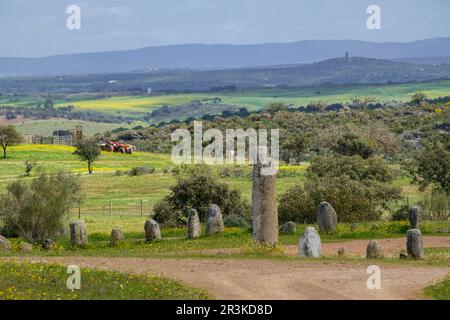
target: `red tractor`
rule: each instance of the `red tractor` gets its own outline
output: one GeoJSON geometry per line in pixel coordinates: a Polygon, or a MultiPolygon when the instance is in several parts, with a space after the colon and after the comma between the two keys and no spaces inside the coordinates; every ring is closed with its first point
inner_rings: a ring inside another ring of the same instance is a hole
{"type": "Polygon", "coordinates": [[[134,146],[118,142],[119,141],[106,141],[105,143],[101,144],[100,145],[101,150],[109,152],[118,152],[124,154],[131,154],[133,153],[135,148],[134,146]]]}

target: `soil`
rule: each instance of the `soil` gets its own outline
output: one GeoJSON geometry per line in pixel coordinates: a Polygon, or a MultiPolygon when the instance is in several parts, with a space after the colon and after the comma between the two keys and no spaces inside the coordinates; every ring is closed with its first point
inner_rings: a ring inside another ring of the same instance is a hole
{"type": "MultiPolygon", "coordinates": [[[[367,267],[371,264],[377,264],[376,260],[363,263],[319,261],[282,261],[263,259],[174,259],[114,258],[92,257],[44,257],[34,258],[26,257],[20,259],[51,262],[66,265],[74,264],[83,267],[90,267],[136,274],[159,274],[207,290],[217,299],[235,299],[239,300],[252,299],[387,299],[391,300],[404,299],[424,299],[421,289],[445,277],[450,271],[450,267],[442,267],[380,264],[381,274],[381,289],[367,289],[368,276],[367,267]]],[[[368,240],[355,240],[343,242],[323,244],[323,254],[328,255],[335,255],[342,246],[355,255],[364,255],[368,240]]],[[[395,254],[405,247],[403,238],[378,240],[387,254],[395,254]]],[[[450,245],[450,237],[424,237],[425,247],[445,247],[450,245]]],[[[286,251],[296,254],[296,246],[286,246],[286,251]]],[[[227,249],[221,249],[216,252],[222,252],[227,249]]]]}

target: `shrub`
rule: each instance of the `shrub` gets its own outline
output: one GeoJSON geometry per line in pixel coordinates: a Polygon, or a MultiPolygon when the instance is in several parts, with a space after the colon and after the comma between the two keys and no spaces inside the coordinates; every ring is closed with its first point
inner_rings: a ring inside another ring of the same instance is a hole
{"type": "Polygon", "coordinates": [[[307,175],[308,179],[304,186],[295,186],[286,192],[280,200],[279,209],[280,222],[292,221],[303,223],[312,223],[316,221],[316,209],[322,201],[327,201],[335,208],[340,222],[370,221],[378,219],[381,215],[383,210],[391,201],[399,199],[400,195],[399,188],[391,185],[392,175],[386,164],[380,159],[371,159],[365,160],[358,156],[351,157],[343,156],[335,157],[320,157],[315,159],[308,170],[307,175]]]}
{"type": "Polygon", "coordinates": [[[128,173],[128,175],[133,176],[140,176],[150,174],[155,172],[155,169],[151,167],[147,166],[138,166],[140,167],[135,167],[131,169],[128,173]]]}
{"type": "Polygon", "coordinates": [[[46,239],[56,239],[59,235],[64,220],[68,213],[68,208],[74,203],[78,203],[81,199],[81,185],[77,177],[63,173],[59,173],[55,175],[48,175],[42,174],[31,182],[31,184],[26,184],[20,181],[14,181],[7,186],[7,192],[1,198],[0,216],[6,228],[12,230],[16,230],[21,237],[32,243],[42,242],[46,239]]]}
{"type": "Polygon", "coordinates": [[[447,221],[450,217],[450,195],[443,191],[438,190],[434,190],[425,194],[421,202],[423,209],[423,218],[427,220],[436,221],[447,221]]]}
{"type": "Polygon", "coordinates": [[[393,215],[392,216],[392,220],[395,221],[404,221],[408,220],[408,214],[409,206],[406,204],[405,204],[395,211],[393,215]]]}
{"type": "Polygon", "coordinates": [[[198,212],[201,221],[206,221],[208,207],[212,204],[217,204],[221,209],[224,217],[234,214],[247,218],[250,216],[250,207],[247,202],[242,199],[239,191],[230,188],[227,184],[218,182],[216,176],[213,176],[209,168],[205,167],[196,167],[186,175],[180,176],[176,184],[170,188],[172,192],[166,197],[154,208],[155,216],[162,220],[157,221],[166,224],[165,220],[172,222],[176,221],[181,217],[185,217],[191,208],[195,208],[198,212]],[[172,212],[170,213],[169,207],[172,212]]]}
{"type": "Polygon", "coordinates": [[[441,135],[440,140],[436,138],[424,142],[425,146],[415,157],[415,159],[410,163],[406,164],[406,168],[414,179],[414,182],[418,184],[423,191],[428,185],[432,184],[437,188],[450,194],[450,133],[441,135]]]}
{"type": "Polygon", "coordinates": [[[164,198],[156,203],[153,209],[154,213],[153,217],[151,217],[157,221],[157,222],[166,226],[172,227],[176,226],[180,224],[179,217],[180,219],[180,214],[169,202],[166,198],[164,198]]]}
{"type": "Polygon", "coordinates": [[[393,179],[393,174],[386,162],[378,158],[371,158],[366,160],[358,156],[346,156],[334,155],[336,156],[318,157],[313,160],[307,171],[307,175],[309,178],[318,177],[336,177],[347,176],[351,179],[360,181],[369,180],[373,180],[381,182],[391,182],[393,179]]]}
{"type": "Polygon", "coordinates": [[[316,209],[312,200],[306,192],[303,186],[296,185],[284,193],[279,202],[278,212],[280,223],[284,223],[289,221],[293,221],[301,223],[314,223],[316,220],[316,209]]]}
{"type": "Polygon", "coordinates": [[[250,226],[248,222],[241,216],[234,214],[233,214],[226,216],[224,219],[224,225],[227,227],[232,227],[247,228],[245,229],[250,228],[250,226]]]}
{"type": "Polygon", "coordinates": [[[357,155],[361,156],[362,158],[366,159],[372,156],[375,152],[375,148],[374,144],[357,136],[353,134],[346,134],[340,138],[337,142],[336,146],[334,146],[334,151],[342,155],[352,156],[357,155]]]}

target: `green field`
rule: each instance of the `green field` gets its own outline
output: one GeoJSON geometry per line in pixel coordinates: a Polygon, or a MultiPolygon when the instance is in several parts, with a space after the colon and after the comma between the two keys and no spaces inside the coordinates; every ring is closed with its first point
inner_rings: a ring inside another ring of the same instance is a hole
{"type": "Polygon", "coordinates": [[[84,134],[92,136],[98,133],[102,133],[113,130],[120,127],[134,127],[145,124],[144,122],[136,121],[130,124],[128,123],[106,123],[85,121],[73,120],[31,120],[27,119],[15,124],[17,130],[25,134],[29,134],[47,136],[51,136],[55,130],[70,130],[75,128],[77,125],[82,125],[84,134]]]}
{"type": "MultiPolygon", "coordinates": [[[[147,113],[164,105],[172,106],[185,104],[195,100],[207,100],[216,97],[221,98],[221,103],[245,107],[251,110],[257,110],[263,108],[272,102],[282,102],[296,106],[306,105],[313,100],[320,100],[327,103],[350,102],[353,96],[371,96],[382,102],[397,101],[409,101],[414,93],[420,91],[424,93],[430,98],[444,97],[450,95],[450,80],[422,83],[395,84],[362,86],[326,86],[306,88],[289,88],[285,89],[273,88],[240,91],[228,93],[201,93],[146,96],[119,96],[100,98],[93,94],[80,94],[69,96],[65,99],[55,98],[53,103],[58,107],[72,105],[81,110],[93,110],[111,114],[133,115],[147,113]]],[[[20,96],[18,97],[0,97],[0,106],[30,107],[45,101],[46,97],[40,96],[20,96]]]]}
{"type": "MultiPolygon", "coordinates": [[[[383,102],[394,101],[409,101],[415,92],[422,91],[431,99],[450,95],[450,81],[440,81],[438,82],[387,85],[373,86],[325,87],[315,88],[283,89],[263,89],[230,93],[226,94],[221,93],[201,94],[182,94],[155,96],[137,96],[115,97],[97,100],[80,100],[71,102],[76,108],[93,110],[111,113],[130,113],[149,112],[163,105],[176,105],[185,104],[195,100],[210,99],[216,97],[221,98],[222,103],[244,107],[250,110],[257,110],[265,107],[272,102],[282,102],[297,106],[306,105],[313,100],[320,100],[327,103],[350,102],[353,96],[371,96],[383,102]]],[[[57,106],[66,106],[67,102],[57,104],[57,106]]]]}
{"type": "MultiPolygon", "coordinates": [[[[95,175],[88,175],[86,165],[71,153],[76,149],[72,147],[55,145],[28,145],[24,144],[8,148],[8,158],[0,161],[0,190],[4,190],[8,182],[17,178],[24,180],[31,179],[24,176],[25,160],[37,161],[38,166],[35,170],[34,175],[41,171],[48,172],[54,172],[62,170],[80,174],[87,196],[86,202],[81,206],[84,213],[109,213],[111,203],[114,213],[128,212],[132,214],[140,214],[141,199],[143,201],[144,212],[149,212],[154,204],[169,192],[169,187],[176,182],[176,176],[170,172],[175,166],[171,161],[170,155],[139,152],[129,155],[104,152],[94,166],[95,175]],[[140,176],[132,177],[125,175],[116,176],[116,171],[126,171],[138,166],[149,165],[156,169],[155,173],[147,176],[140,176]]],[[[280,167],[280,174],[285,176],[278,180],[278,192],[283,192],[296,183],[304,180],[303,174],[306,168],[304,164],[298,166],[280,167]]],[[[241,191],[246,199],[250,199],[251,185],[251,177],[239,177],[235,178],[221,178],[225,181],[241,191]]],[[[249,173],[250,167],[246,168],[249,173]]],[[[221,167],[216,170],[220,171],[221,167]]]]}

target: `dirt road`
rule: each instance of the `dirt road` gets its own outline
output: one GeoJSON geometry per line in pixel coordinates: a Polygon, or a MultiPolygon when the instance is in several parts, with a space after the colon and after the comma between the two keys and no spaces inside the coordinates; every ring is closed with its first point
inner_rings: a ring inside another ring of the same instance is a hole
{"type": "MultiPolygon", "coordinates": [[[[74,264],[83,267],[89,267],[138,274],[160,274],[207,290],[219,299],[389,299],[417,299],[424,298],[421,292],[424,287],[446,276],[450,271],[450,267],[417,267],[409,265],[381,265],[381,290],[371,290],[367,289],[367,267],[377,261],[369,261],[365,264],[356,264],[351,262],[297,261],[281,261],[262,259],[159,259],[84,257],[30,257],[21,259],[52,262],[67,265],[74,264]]],[[[322,251],[325,256],[336,255],[338,249],[344,246],[351,255],[364,255],[368,240],[354,240],[343,242],[322,244],[322,251]]],[[[396,256],[405,246],[405,238],[379,239],[386,255],[396,256]]],[[[425,247],[450,247],[450,237],[423,237],[425,247]]],[[[297,246],[284,246],[283,250],[292,255],[297,254],[297,246]]],[[[229,249],[208,250],[210,254],[229,251],[229,249]]]]}

